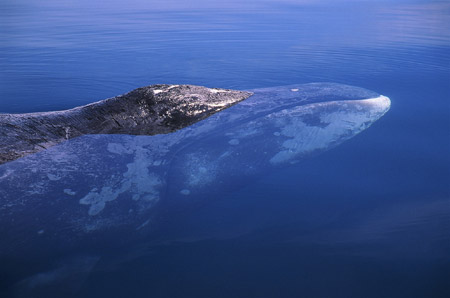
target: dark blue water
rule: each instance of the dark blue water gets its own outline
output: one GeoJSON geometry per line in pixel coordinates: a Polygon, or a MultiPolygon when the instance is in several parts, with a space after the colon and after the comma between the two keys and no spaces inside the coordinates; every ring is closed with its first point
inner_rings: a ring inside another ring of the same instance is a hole
{"type": "Polygon", "coordinates": [[[172,213],[177,217],[159,219],[162,223],[149,237],[145,249],[134,248],[132,256],[122,249],[104,250],[93,268],[72,275],[57,270],[65,278],[31,290],[32,295],[10,289],[24,276],[4,273],[0,276],[1,290],[13,297],[450,297],[450,4],[446,1],[258,1],[217,3],[204,0],[184,1],[114,1],[108,2],[80,1],[69,3],[59,1],[7,0],[0,3],[0,111],[9,113],[66,109],[124,93],[137,87],[156,83],[205,85],[211,87],[246,89],[314,82],[334,82],[364,87],[391,97],[391,110],[366,131],[332,150],[270,173],[233,191],[218,194],[172,213]]]}

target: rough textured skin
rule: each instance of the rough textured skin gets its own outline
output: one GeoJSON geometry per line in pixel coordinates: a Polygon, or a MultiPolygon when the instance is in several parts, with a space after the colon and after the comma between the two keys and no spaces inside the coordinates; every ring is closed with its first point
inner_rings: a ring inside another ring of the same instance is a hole
{"type": "Polygon", "coordinates": [[[227,108],[251,96],[251,92],[211,88],[189,85],[153,85],[136,89],[126,94],[68,110],[51,112],[20,114],[0,114],[0,164],[37,152],[72,138],[88,134],[115,134],[148,135],[162,134],[172,132],[200,121],[217,112],[227,108]]]}

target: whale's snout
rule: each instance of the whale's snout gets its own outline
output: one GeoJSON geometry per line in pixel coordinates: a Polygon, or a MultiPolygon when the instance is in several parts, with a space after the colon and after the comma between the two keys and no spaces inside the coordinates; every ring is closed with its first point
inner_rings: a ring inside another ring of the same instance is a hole
{"type": "Polygon", "coordinates": [[[362,105],[363,105],[374,113],[379,113],[383,115],[390,109],[391,103],[390,98],[386,97],[387,96],[380,95],[380,96],[373,98],[368,99],[360,100],[362,105]]]}

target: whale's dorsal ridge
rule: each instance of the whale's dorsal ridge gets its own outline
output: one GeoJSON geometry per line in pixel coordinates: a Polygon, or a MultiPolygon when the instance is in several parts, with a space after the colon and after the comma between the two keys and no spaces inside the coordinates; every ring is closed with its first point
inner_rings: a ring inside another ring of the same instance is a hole
{"type": "Polygon", "coordinates": [[[115,134],[152,135],[172,132],[198,122],[251,96],[252,92],[213,88],[191,85],[177,85],[158,84],[138,88],[122,95],[63,111],[33,113],[23,114],[0,114],[0,164],[11,161],[23,156],[40,151],[62,142],[68,139],[88,134],[115,134]]]}

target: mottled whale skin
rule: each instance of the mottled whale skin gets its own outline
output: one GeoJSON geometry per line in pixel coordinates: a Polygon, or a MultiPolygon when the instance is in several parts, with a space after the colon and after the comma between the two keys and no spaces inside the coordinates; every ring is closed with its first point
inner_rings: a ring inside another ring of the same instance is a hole
{"type": "Polygon", "coordinates": [[[184,127],[188,126],[251,96],[250,92],[212,88],[190,85],[153,85],[139,88],[125,94],[83,106],[63,111],[17,114],[0,114],[0,164],[40,151],[72,138],[88,134],[111,134],[150,135],[170,133],[184,127]]]}
{"type": "Polygon", "coordinates": [[[37,153],[0,165],[0,265],[0,275],[8,277],[14,272],[18,287],[38,288],[38,284],[50,276],[57,282],[64,276],[70,277],[69,271],[80,272],[97,269],[92,264],[106,251],[114,249],[127,251],[134,258],[156,243],[165,243],[194,237],[180,227],[177,220],[188,212],[195,212],[196,207],[248,183],[255,177],[272,173],[277,169],[294,164],[309,156],[328,150],[355,136],[369,127],[390,109],[390,99],[362,88],[332,83],[312,83],[250,90],[253,96],[204,120],[171,133],[148,136],[118,135],[86,135],[72,139],[37,153]],[[84,256],[86,260],[80,268],[72,264],[84,256]],[[40,259],[45,265],[29,267],[30,262],[38,264],[40,259]],[[47,262],[54,258],[53,264],[47,262]]]}

